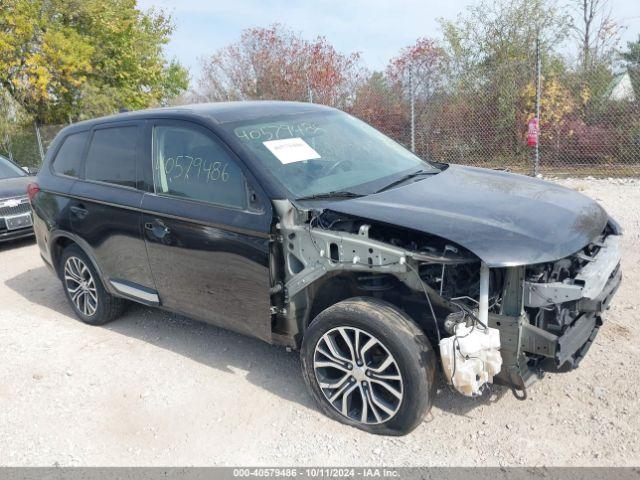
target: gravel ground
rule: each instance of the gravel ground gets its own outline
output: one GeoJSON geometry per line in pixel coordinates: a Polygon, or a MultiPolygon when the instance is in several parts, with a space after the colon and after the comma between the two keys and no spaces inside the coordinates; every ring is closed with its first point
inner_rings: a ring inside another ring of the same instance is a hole
{"type": "Polygon", "coordinates": [[[357,465],[405,466],[410,465],[587,465],[592,466],[639,465],[640,395],[639,303],[640,275],[640,180],[563,180],[562,182],[600,201],[627,231],[623,241],[623,266],[625,278],[592,349],[577,371],[549,374],[530,388],[527,400],[519,401],[508,390],[495,387],[493,393],[475,401],[452,393],[440,384],[431,414],[411,435],[395,439],[370,435],[329,420],[316,409],[304,387],[297,355],[264,343],[181,317],[138,306],[132,307],[124,317],[104,327],[88,327],[75,319],[58,282],[44,266],[32,241],[0,246],[0,465],[357,465]]]}

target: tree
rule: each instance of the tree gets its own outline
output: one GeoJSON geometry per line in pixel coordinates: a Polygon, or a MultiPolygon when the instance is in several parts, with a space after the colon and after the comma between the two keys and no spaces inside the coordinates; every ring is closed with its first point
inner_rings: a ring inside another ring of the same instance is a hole
{"type": "Polygon", "coordinates": [[[390,82],[382,72],[374,72],[356,88],[354,101],[349,109],[350,113],[367,122],[390,136],[397,138],[407,131],[408,119],[407,112],[403,104],[403,93],[396,83],[390,82]]]}
{"type": "Polygon", "coordinates": [[[446,49],[458,76],[463,76],[465,72],[479,68],[483,69],[485,74],[497,68],[501,71],[512,63],[516,68],[520,64],[534,65],[536,39],[539,39],[543,51],[550,50],[565,38],[568,32],[568,16],[563,13],[552,0],[501,0],[493,1],[483,0],[477,4],[469,7],[453,21],[439,19],[444,35],[446,49]]]}
{"type": "Polygon", "coordinates": [[[136,0],[4,0],[0,16],[0,84],[37,122],[65,122],[70,119],[113,112],[121,108],[136,109],[163,102],[187,86],[188,78],[187,71],[175,62],[166,62],[161,49],[168,40],[173,28],[170,17],[159,11],[143,12],[136,8],[136,0]]]}
{"type": "Polygon", "coordinates": [[[446,83],[448,67],[448,58],[444,49],[435,40],[427,38],[419,38],[414,44],[404,48],[400,51],[399,55],[391,59],[387,68],[387,75],[391,81],[399,83],[408,97],[412,88],[418,106],[417,115],[420,115],[425,108],[427,103],[438,91],[442,90],[446,83]]]}
{"type": "Polygon", "coordinates": [[[610,0],[572,0],[573,7],[577,17],[572,21],[572,30],[579,43],[580,51],[580,64],[585,72],[600,63],[609,63],[618,44],[621,27],[612,17],[610,0]]]}
{"type": "Polygon", "coordinates": [[[634,41],[627,42],[627,51],[621,53],[621,57],[628,65],[636,67],[640,67],[640,35],[638,35],[638,40],[634,41]]]}
{"type": "Polygon", "coordinates": [[[448,74],[448,57],[444,49],[437,41],[429,38],[418,38],[416,42],[402,49],[397,56],[390,60],[386,72],[387,77],[397,91],[401,92],[400,100],[405,114],[407,129],[411,127],[411,111],[418,126],[414,147],[419,154],[426,154],[428,140],[431,136],[433,117],[438,115],[438,97],[442,98],[447,82],[448,74]]]}
{"type": "Polygon", "coordinates": [[[361,76],[358,53],[342,55],[321,36],[311,41],[278,24],[265,28],[251,28],[244,31],[239,41],[217,51],[202,61],[203,74],[199,82],[199,97],[207,101],[269,99],[308,101],[339,106],[347,105],[352,99],[352,88],[361,76]]]}
{"type": "Polygon", "coordinates": [[[637,39],[639,40],[627,42],[627,50],[621,53],[621,58],[626,64],[627,70],[631,77],[635,93],[637,98],[640,99],[640,34],[637,39]]]}
{"type": "Polygon", "coordinates": [[[0,155],[2,155],[13,159],[12,144],[12,138],[15,132],[16,119],[17,111],[15,101],[9,96],[7,92],[0,89],[0,155]]]}
{"type": "Polygon", "coordinates": [[[528,87],[534,77],[536,60],[536,43],[539,42],[543,62],[553,61],[552,48],[566,38],[568,31],[568,18],[558,8],[555,2],[548,0],[499,0],[494,2],[483,0],[478,4],[470,7],[454,21],[440,20],[444,35],[444,46],[448,56],[451,75],[450,87],[453,96],[447,109],[452,112],[461,112],[465,117],[458,119],[461,125],[469,124],[469,130],[462,133],[469,144],[476,144],[492,150],[497,156],[502,149],[511,156],[515,152],[527,155],[523,143],[524,128],[530,112],[528,105],[531,100],[528,87]]]}
{"type": "MultiPolygon", "coordinates": [[[[576,107],[576,102],[570,88],[571,82],[568,78],[566,65],[560,57],[552,57],[551,61],[547,62],[543,77],[541,82],[542,86],[540,104],[540,128],[542,135],[541,139],[545,145],[552,149],[547,151],[559,158],[563,140],[573,133],[566,127],[571,123],[576,107]]],[[[530,117],[535,116],[536,107],[535,103],[536,95],[536,83],[532,80],[527,86],[524,95],[526,103],[526,110],[530,112],[530,117]]]]}

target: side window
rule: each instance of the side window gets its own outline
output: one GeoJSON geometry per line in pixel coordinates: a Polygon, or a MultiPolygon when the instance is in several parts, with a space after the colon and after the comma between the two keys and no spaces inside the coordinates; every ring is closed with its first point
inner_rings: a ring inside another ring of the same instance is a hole
{"type": "Polygon", "coordinates": [[[153,134],[153,161],[154,185],[156,193],[163,194],[242,209],[247,208],[247,193],[245,179],[241,170],[235,162],[215,139],[203,132],[194,128],[178,126],[155,126],[153,134]]]}
{"type": "Polygon", "coordinates": [[[95,130],[87,155],[85,163],[85,178],[89,180],[95,180],[125,186],[136,187],[136,149],[138,141],[138,126],[124,126],[122,127],[111,127],[95,130]]]}
{"type": "Polygon", "coordinates": [[[52,167],[54,172],[76,178],[79,174],[82,157],[83,152],[89,132],[81,132],[67,136],[64,140],[54,159],[52,167]]]}

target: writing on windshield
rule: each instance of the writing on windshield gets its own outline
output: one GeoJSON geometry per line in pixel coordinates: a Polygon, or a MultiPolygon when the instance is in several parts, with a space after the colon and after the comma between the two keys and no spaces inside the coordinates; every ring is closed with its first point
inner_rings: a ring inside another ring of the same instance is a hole
{"type": "MultiPolygon", "coordinates": [[[[392,177],[420,168],[435,172],[439,170],[365,123],[342,112],[337,112],[303,113],[284,119],[256,121],[227,125],[237,140],[256,157],[257,161],[269,171],[295,198],[337,191],[342,191],[392,177]]],[[[378,185],[365,193],[372,193],[381,187],[378,185]]]]}

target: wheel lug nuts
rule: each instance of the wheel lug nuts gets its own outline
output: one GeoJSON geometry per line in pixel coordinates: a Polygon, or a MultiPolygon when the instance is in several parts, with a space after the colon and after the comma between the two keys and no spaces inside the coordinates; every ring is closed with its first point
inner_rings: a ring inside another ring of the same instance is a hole
{"type": "Polygon", "coordinates": [[[353,366],[352,364],[348,364],[347,367],[350,371],[353,367],[353,366]]]}

